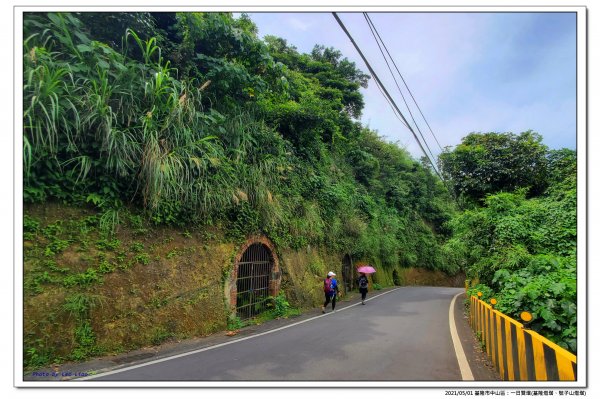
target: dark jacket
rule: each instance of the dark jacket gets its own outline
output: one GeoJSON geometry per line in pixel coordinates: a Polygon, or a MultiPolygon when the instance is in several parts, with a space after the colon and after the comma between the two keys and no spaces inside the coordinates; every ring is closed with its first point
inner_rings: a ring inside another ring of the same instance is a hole
{"type": "Polygon", "coordinates": [[[360,276],[357,280],[357,284],[360,290],[361,289],[368,289],[368,280],[366,276],[360,276]],[[361,288],[361,281],[363,281],[363,279],[366,286],[365,288],[361,288]]]}

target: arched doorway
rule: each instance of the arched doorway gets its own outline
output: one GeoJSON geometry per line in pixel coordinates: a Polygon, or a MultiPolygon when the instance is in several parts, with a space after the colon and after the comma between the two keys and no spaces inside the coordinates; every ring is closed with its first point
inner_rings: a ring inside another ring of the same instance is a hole
{"type": "Polygon", "coordinates": [[[400,283],[400,279],[397,270],[394,269],[392,274],[393,284],[396,286],[402,285],[400,283]]]}
{"type": "Polygon", "coordinates": [[[352,261],[350,255],[346,254],[342,261],[342,277],[344,284],[345,292],[350,292],[354,287],[355,274],[352,265],[352,261]]]}
{"type": "Polygon", "coordinates": [[[266,310],[269,296],[276,296],[279,288],[280,279],[279,266],[273,245],[266,237],[259,237],[248,240],[242,247],[240,252],[236,258],[233,280],[231,286],[232,290],[230,298],[237,317],[243,320],[254,317],[266,310]]]}

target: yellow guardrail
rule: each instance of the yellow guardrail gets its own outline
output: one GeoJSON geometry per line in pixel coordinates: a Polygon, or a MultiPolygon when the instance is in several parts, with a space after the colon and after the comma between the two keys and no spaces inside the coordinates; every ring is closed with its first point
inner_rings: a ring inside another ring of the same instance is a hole
{"type": "Polygon", "coordinates": [[[518,381],[577,381],[577,359],[575,355],[545,338],[532,330],[526,329],[524,325],[496,310],[490,305],[480,300],[474,296],[470,297],[470,322],[471,326],[483,343],[487,352],[503,380],[518,381]]]}

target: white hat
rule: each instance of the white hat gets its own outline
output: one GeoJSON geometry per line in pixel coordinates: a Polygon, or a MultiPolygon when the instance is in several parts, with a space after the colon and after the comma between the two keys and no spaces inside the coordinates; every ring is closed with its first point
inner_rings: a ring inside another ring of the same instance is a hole
{"type": "Polygon", "coordinates": [[[328,276],[335,276],[336,274],[334,272],[330,271],[327,275],[328,276]]]}

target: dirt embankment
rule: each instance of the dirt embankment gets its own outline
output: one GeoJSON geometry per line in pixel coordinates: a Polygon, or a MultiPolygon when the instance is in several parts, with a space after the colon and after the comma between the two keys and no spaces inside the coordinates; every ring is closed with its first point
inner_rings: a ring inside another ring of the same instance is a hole
{"type": "MultiPolygon", "coordinates": [[[[149,226],[138,216],[128,214],[120,215],[119,229],[111,236],[101,235],[99,216],[89,210],[72,208],[54,204],[24,208],[24,345],[26,364],[32,367],[62,360],[80,360],[94,355],[116,353],[162,343],[167,340],[204,336],[225,329],[235,312],[231,307],[230,294],[236,255],[242,246],[227,240],[221,230],[181,229],[149,226]]],[[[335,271],[343,287],[342,254],[329,253],[322,249],[289,250],[276,248],[281,270],[281,288],[292,306],[302,308],[316,307],[322,300],[322,279],[329,270],[335,271]]],[[[399,268],[392,270],[379,270],[374,281],[383,286],[400,285],[440,285],[463,286],[464,276],[451,278],[440,272],[399,268]]]]}

